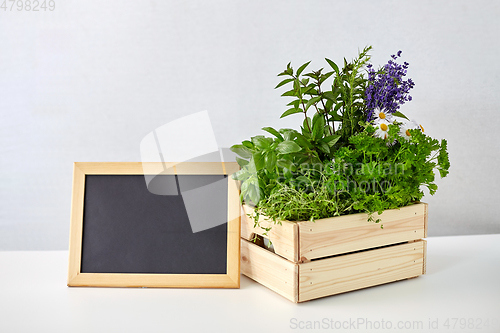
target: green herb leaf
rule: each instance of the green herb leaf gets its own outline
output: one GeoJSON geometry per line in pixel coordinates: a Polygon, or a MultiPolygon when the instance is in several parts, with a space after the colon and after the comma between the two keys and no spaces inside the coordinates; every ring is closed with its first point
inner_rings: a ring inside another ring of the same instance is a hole
{"type": "Polygon", "coordinates": [[[401,112],[397,111],[398,112],[393,113],[394,116],[402,118],[409,120],[409,118],[408,118],[403,114],[401,112]]]}
{"type": "Polygon", "coordinates": [[[312,132],[312,122],[310,117],[306,117],[303,122],[302,129],[303,127],[303,135],[310,135],[312,132]]]}
{"type": "Polygon", "coordinates": [[[247,140],[244,140],[242,143],[242,145],[250,149],[251,150],[253,150],[255,148],[252,142],[247,140]]]}
{"type": "Polygon", "coordinates": [[[316,104],[319,100],[320,102],[321,97],[317,96],[318,97],[314,97],[310,99],[307,103],[305,107],[306,110],[308,110],[311,105],[316,104]]]}
{"type": "Polygon", "coordinates": [[[281,96],[285,97],[283,96],[296,96],[297,93],[296,92],[293,88],[292,90],[286,92],[281,95],[281,96]]]}
{"type": "Polygon", "coordinates": [[[289,106],[294,106],[295,108],[299,108],[300,102],[300,101],[298,98],[297,100],[292,101],[286,105],[289,106]]]}
{"type": "Polygon", "coordinates": [[[302,72],[309,64],[312,61],[310,61],[306,63],[299,67],[299,68],[296,73],[297,78],[302,72]]]}
{"type": "Polygon", "coordinates": [[[286,140],[293,140],[295,137],[297,133],[297,131],[293,129],[290,129],[284,128],[279,130],[279,131],[283,136],[285,141],[286,140]]]}
{"type": "Polygon", "coordinates": [[[334,69],[337,74],[339,73],[339,69],[337,65],[334,62],[327,58],[324,59],[328,62],[327,63],[333,68],[331,69],[334,69]]]}
{"type": "Polygon", "coordinates": [[[264,156],[261,152],[257,152],[252,155],[253,162],[255,163],[256,170],[258,171],[264,168],[265,164],[264,156]]]}
{"type": "Polygon", "coordinates": [[[328,92],[324,92],[323,95],[326,98],[334,102],[336,101],[336,97],[333,93],[332,91],[326,91],[328,92]]]}
{"type": "Polygon", "coordinates": [[[297,108],[292,108],[290,109],[289,109],[282,114],[280,118],[283,118],[289,115],[297,113],[301,113],[302,111],[301,109],[297,108]]]}
{"type": "Polygon", "coordinates": [[[275,167],[276,169],[277,159],[276,155],[272,150],[265,155],[265,159],[266,169],[270,172],[274,171],[275,167]]]}
{"type": "Polygon", "coordinates": [[[320,150],[326,154],[330,154],[330,148],[328,144],[322,141],[321,140],[318,144],[320,145],[318,146],[320,150]]]}
{"type": "Polygon", "coordinates": [[[332,136],[328,136],[324,138],[323,137],[323,142],[327,143],[331,148],[336,143],[339,141],[340,137],[340,135],[330,135],[332,136]]]}
{"type": "Polygon", "coordinates": [[[285,139],[283,137],[278,131],[271,127],[265,127],[261,129],[275,136],[282,141],[285,139]]]}
{"type": "Polygon", "coordinates": [[[277,147],[278,152],[281,154],[286,154],[298,152],[301,150],[301,147],[294,142],[292,141],[287,141],[280,142],[277,147]]]}
{"type": "Polygon", "coordinates": [[[237,163],[241,166],[239,167],[242,167],[248,164],[249,162],[250,161],[237,157],[236,158],[237,163]]]}
{"type": "Polygon", "coordinates": [[[277,165],[282,168],[292,169],[292,163],[293,165],[292,161],[288,160],[282,158],[277,161],[277,165]]]}
{"type": "Polygon", "coordinates": [[[309,140],[303,135],[298,133],[296,137],[296,140],[299,145],[300,143],[300,146],[305,147],[311,149],[313,148],[313,146],[309,140]]]}
{"type": "Polygon", "coordinates": [[[312,136],[315,140],[319,140],[323,135],[325,124],[325,120],[322,114],[316,113],[314,117],[313,116],[312,132],[312,136]]]}
{"type": "Polygon", "coordinates": [[[262,150],[266,150],[269,149],[272,142],[272,139],[264,137],[265,136],[260,135],[251,138],[254,145],[262,150]]]}
{"type": "Polygon", "coordinates": [[[249,158],[252,156],[252,152],[246,147],[242,145],[238,145],[238,144],[230,147],[231,152],[232,151],[243,158],[249,158]]]}
{"type": "Polygon", "coordinates": [[[276,89],[290,82],[294,81],[294,79],[293,78],[289,78],[287,79],[286,79],[280,82],[275,88],[276,89]]]}

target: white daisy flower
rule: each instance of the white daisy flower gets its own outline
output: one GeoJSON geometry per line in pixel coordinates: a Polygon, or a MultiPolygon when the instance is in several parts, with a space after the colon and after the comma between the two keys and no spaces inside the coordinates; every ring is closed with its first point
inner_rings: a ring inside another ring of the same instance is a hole
{"type": "Polygon", "coordinates": [[[423,126],[416,121],[414,120],[410,120],[412,121],[407,122],[401,126],[400,135],[401,136],[407,140],[410,140],[411,138],[411,133],[408,131],[411,129],[420,129],[423,133],[424,131],[424,130],[423,126]]]}
{"type": "Polygon", "coordinates": [[[409,131],[410,127],[409,129],[406,124],[403,124],[401,127],[399,135],[403,137],[404,139],[409,140],[411,139],[411,135],[409,131]]]}
{"type": "Polygon", "coordinates": [[[387,139],[390,122],[384,119],[379,119],[375,124],[375,126],[376,130],[374,134],[375,136],[383,139],[387,139]]]}
{"type": "Polygon", "coordinates": [[[412,120],[406,124],[408,124],[409,128],[410,129],[418,129],[422,130],[423,133],[424,131],[424,129],[422,125],[417,122],[417,121],[413,119],[414,120],[412,120]]]}
{"type": "Polygon", "coordinates": [[[380,121],[387,121],[391,123],[392,123],[393,119],[393,115],[382,110],[378,108],[377,107],[374,111],[373,115],[374,117],[374,122],[377,123],[380,121]]]}

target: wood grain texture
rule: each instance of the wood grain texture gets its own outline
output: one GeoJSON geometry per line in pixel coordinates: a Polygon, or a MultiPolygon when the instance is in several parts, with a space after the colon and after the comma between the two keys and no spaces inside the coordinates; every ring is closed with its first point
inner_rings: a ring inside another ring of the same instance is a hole
{"type": "Polygon", "coordinates": [[[240,248],[241,226],[241,219],[240,215],[241,205],[239,198],[238,182],[228,177],[228,213],[227,217],[228,221],[228,228],[227,251],[228,256],[227,261],[227,275],[234,283],[233,287],[238,288],[240,287],[240,248]]]}
{"type": "Polygon", "coordinates": [[[147,174],[180,174],[187,175],[191,174],[208,175],[215,175],[232,174],[240,168],[236,162],[75,162],[79,169],[86,174],[99,174],[103,175],[110,174],[136,174],[140,175],[147,174]]]}
{"type": "Polygon", "coordinates": [[[241,234],[243,239],[252,240],[255,235],[259,235],[267,238],[271,240],[275,251],[275,253],[293,262],[299,262],[299,257],[298,244],[299,240],[298,235],[298,228],[297,223],[285,221],[282,221],[282,225],[275,225],[273,221],[266,219],[264,215],[259,217],[259,223],[263,228],[272,227],[266,236],[264,236],[265,230],[260,227],[254,228],[254,220],[247,215],[253,215],[254,209],[244,204],[241,218],[242,230],[241,234]]]}
{"type": "Polygon", "coordinates": [[[196,174],[203,175],[226,174],[227,170],[233,171],[240,166],[234,162],[218,163],[206,162],[180,163],[167,163],[115,162],[75,162],[74,167],[69,249],[68,286],[132,287],[171,287],[194,288],[240,288],[240,207],[238,183],[228,177],[228,214],[227,274],[120,274],[98,273],[81,273],[81,259],[85,182],[85,175],[138,175],[159,173],[166,174],[196,174]]]}
{"type": "Polygon", "coordinates": [[[230,175],[231,175],[239,170],[240,170],[240,166],[235,162],[224,162],[223,165],[225,169],[225,174],[230,175]]]}
{"type": "Polygon", "coordinates": [[[294,302],[298,302],[298,265],[287,260],[246,240],[241,239],[241,273],[245,275],[290,300],[294,302]]]}
{"type": "Polygon", "coordinates": [[[426,238],[427,237],[428,227],[428,204],[426,203],[421,203],[424,204],[424,236],[422,237],[426,238]]]}
{"type": "Polygon", "coordinates": [[[298,222],[299,232],[299,258],[304,258],[309,260],[349,252],[419,239],[425,236],[426,204],[420,203],[401,208],[384,211],[382,215],[377,215],[373,217],[383,220],[379,223],[367,222],[368,214],[354,214],[317,220],[313,222],[298,222]]]}
{"type": "Polygon", "coordinates": [[[426,274],[427,255],[427,242],[426,240],[422,240],[423,244],[423,263],[422,274],[426,274]]]}
{"type": "Polygon", "coordinates": [[[89,273],[80,273],[69,282],[67,286],[78,287],[156,287],[189,288],[239,288],[239,280],[237,284],[228,274],[129,274],[89,273]]]}
{"type": "Polygon", "coordinates": [[[189,175],[189,174],[212,175],[216,175],[227,174],[225,169],[230,169],[234,168],[234,164],[238,164],[235,162],[182,162],[174,164],[177,174],[189,175]]]}
{"type": "Polygon", "coordinates": [[[420,241],[366,251],[313,261],[299,265],[299,302],[382,284],[418,276],[422,274],[424,262],[424,241],[420,241]]]}
{"type": "Polygon", "coordinates": [[[84,199],[85,175],[77,163],[74,163],[73,174],[73,183],[71,205],[71,217],[69,241],[69,253],[68,276],[68,285],[80,274],[81,264],[82,235],[83,227],[83,211],[84,199]]]}
{"type": "Polygon", "coordinates": [[[93,175],[128,174],[132,175],[155,174],[175,174],[174,163],[146,162],[145,163],[139,162],[75,162],[75,164],[85,175],[93,175]]]}

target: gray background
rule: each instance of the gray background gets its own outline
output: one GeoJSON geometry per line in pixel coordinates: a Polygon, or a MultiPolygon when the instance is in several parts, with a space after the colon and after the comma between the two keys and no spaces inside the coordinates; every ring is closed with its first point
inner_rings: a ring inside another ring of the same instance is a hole
{"type": "MultiPolygon", "coordinates": [[[[273,87],[280,81],[275,75],[290,61],[296,66],[312,59],[311,69],[325,66],[324,57],[340,62],[343,57],[353,58],[359,48],[369,44],[374,46],[372,62],[377,66],[386,62],[391,54],[403,49],[403,60],[410,62],[409,76],[416,82],[412,101],[402,108],[403,112],[422,123],[430,136],[448,139],[452,166],[450,176],[438,182],[440,189],[434,197],[426,196],[424,200],[430,204],[429,235],[500,233],[500,218],[497,212],[500,176],[497,172],[499,145],[498,135],[500,95],[500,37],[500,6],[498,1],[152,1],[56,1],[56,11],[50,12],[0,11],[0,250],[58,250],[67,248],[68,240],[73,161],[140,161],[139,143],[146,134],[165,123],[195,112],[208,109],[219,146],[226,147],[259,133],[262,126],[299,128],[299,115],[279,120],[287,102],[273,87]]],[[[193,140],[202,140],[193,133],[193,140]]]]}

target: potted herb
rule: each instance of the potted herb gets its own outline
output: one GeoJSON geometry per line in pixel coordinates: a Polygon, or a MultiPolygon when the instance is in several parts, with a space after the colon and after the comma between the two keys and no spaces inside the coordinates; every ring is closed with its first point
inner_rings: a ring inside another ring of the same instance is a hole
{"type": "MultiPolygon", "coordinates": [[[[401,50],[377,70],[369,63],[371,47],[366,47],[350,63],[344,58],[342,69],[333,61],[326,59],[327,70],[306,71],[309,62],[294,70],[290,63],[279,75],[282,79],[275,88],[287,90],[281,95],[290,98],[287,109],[280,117],[294,116],[302,125],[297,129],[263,127],[271,136],[258,135],[231,147],[242,169],[232,176],[241,182],[241,199],[244,203],[245,212],[252,218],[253,226],[244,221],[242,228],[247,228],[247,238],[259,235],[268,237],[274,244],[277,253],[297,265],[318,258],[409,241],[413,242],[426,235],[427,206],[419,203],[424,194],[421,188],[426,186],[432,196],[436,191],[435,170],[444,178],[448,173],[449,165],[446,140],[439,141],[426,135],[423,126],[417,121],[408,119],[400,110],[401,106],[412,99],[410,94],[415,82],[406,78],[409,63],[398,64],[401,50]],[[337,226],[346,224],[346,238],[363,233],[362,239],[356,239],[356,244],[337,246],[335,242],[341,237],[337,226]],[[316,235],[307,240],[307,232],[322,228],[330,229],[328,237],[316,235]],[[290,247],[284,243],[290,229],[290,247]],[[423,225],[417,233],[416,220],[423,225]],[[319,250],[310,245],[322,243],[319,250]],[[372,228],[377,222],[378,231],[372,228]]],[[[422,262],[425,261],[425,241],[422,241],[422,262]]],[[[292,300],[300,301],[301,297],[295,292],[292,300]]],[[[302,300],[315,298],[309,295],[302,300]]],[[[419,275],[425,272],[421,267],[419,275]]]]}
{"type": "Polygon", "coordinates": [[[368,61],[371,47],[367,47],[351,62],[344,61],[344,66],[341,70],[333,61],[326,59],[331,71],[320,70],[303,73],[309,63],[304,64],[294,71],[290,64],[279,76],[286,77],[275,88],[286,86],[292,88],[281,95],[291,97],[290,108],[282,114],[281,118],[295,114],[302,115],[300,130],[263,127],[272,137],[257,135],[230,148],[241,157],[236,159],[242,168],[233,178],[242,181],[241,200],[257,208],[256,212],[277,221],[283,219],[293,221],[311,220],[361,212],[372,213],[405,206],[418,201],[423,197],[422,185],[428,188],[431,195],[436,192],[437,186],[434,182],[434,170],[437,169],[442,177],[447,176],[449,165],[446,140],[438,141],[427,136],[422,125],[415,121],[411,121],[399,111],[401,105],[412,99],[409,93],[415,83],[410,79],[405,80],[409,63],[401,65],[395,61],[401,56],[401,51],[391,57],[388,63],[376,71],[368,61]],[[334,81],[325,89],[327,80],[334,81]]]}

